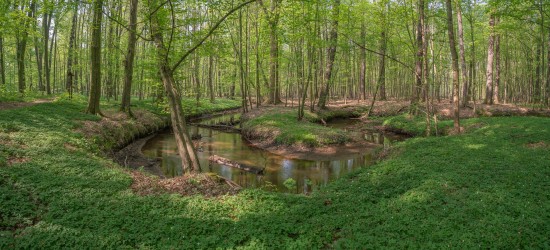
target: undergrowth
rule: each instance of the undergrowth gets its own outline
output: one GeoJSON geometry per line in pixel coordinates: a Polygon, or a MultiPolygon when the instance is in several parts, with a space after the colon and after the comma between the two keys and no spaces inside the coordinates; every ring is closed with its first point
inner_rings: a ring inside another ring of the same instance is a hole
{"type": "Polygon", "coordinates": [[[458,249],[481,248],[549,248],[550,214],[550,120],[546,118],[520,117],[483,118],[466,120],[464,124],[472,128],[462,135],[410,139],[398,144],[395,153],[379,164],[358,170],[335,181],[310,196],[289,195],[256,190],[246,190],[234,196],[207,198],[200,196],[182,196],[174,194],[138,195],[131,190],[132,179],[124,170],[88,149],[98,147],[74,131],[80,121],[93,121],[99,118],[81,113],[85,106],[77,103],[59,102],[0,112],[0,249],[45,248],[139,248],[168,249],[229,248],[311,249],[328,248],[453,248],[458,249]],[[70,143],[75,148],[66,148],[65,143],[70,143]]]}

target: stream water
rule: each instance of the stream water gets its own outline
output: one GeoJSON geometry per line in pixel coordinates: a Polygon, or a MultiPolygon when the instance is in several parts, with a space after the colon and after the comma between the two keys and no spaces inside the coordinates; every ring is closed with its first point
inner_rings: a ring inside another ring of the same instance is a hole
{"type": "MultiPolygon", "coordinates": [[[[201,135],[197,154],[203,171],[213,172],[235,182],[243,187],[259,187],[274,191],[297,193],[308,193],[317,188],[326,184],[332,180],[348,173],[359,167],[371,165],[374,154],[374,147],[367,147],[361,154],[336,155],[327,161],[320,161],[289,159],[252,146],[237,133],[231,133],[195,126],[189,126],[191,135],[201,135]],[[264,174],[258,175],[220,164],[210,163],[207,159],[212,155],[218,155],[240,163],[264,169],[264,174]]],[[[168,130],[158,134],[147,142],[142,149],[145,156],[161,158],[161,170],[165,176],[170,177],[177,176],[182,174],[181,162],[177,153],[177,147],[172,133],[168,130]]],[[[380,133],[366,133],[363,138],[374,143],[387,145],[397,138],[386,136],[380,133]]],[[[240,119],[238,114],[230,114],[202,120],[201,124],[217,124],[240,119]]],[[[345,129],[359,121],[356,120],[335,120],[327,125],[337,128],[345,129]]]]}

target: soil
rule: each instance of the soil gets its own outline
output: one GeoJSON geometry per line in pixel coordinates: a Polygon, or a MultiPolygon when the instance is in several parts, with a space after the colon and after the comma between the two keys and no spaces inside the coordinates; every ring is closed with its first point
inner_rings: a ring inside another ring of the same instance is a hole
{"type": "Polygon", "coordinates": [[[32,106],[43,103],[48,103],[52,101],[52,99],[40,99],[30,102],[0,102],[0,111],[3,110],[9,110],[19,108],[27,107],[32,106]]]}
{"type": "Polygon", "coordinates": [[[137,170],[143,167],[143,170],[147,171],[162,178],[165,178],[162,172],[159,167],[160,165],[160,159],[156,159],[148,157],[142,154],[142,148],[145,144],[150,138],[154,137],[154,135],[152,135],[142,138],[128,145],[122,149],[112,154],[111,157],[113,160],[121,166],[137,170]]]}

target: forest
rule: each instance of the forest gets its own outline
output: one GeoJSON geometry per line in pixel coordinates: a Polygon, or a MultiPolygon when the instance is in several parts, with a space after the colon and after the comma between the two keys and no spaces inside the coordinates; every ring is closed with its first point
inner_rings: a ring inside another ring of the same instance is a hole
{"type": "Polygon", "coordinates": [[[0,249],[116,248],[175,249],[232,249],[525,248],[544,249],[550,247],[550,2],[545,0],[77,0],[1,0],[0,5],[0,249]]]}

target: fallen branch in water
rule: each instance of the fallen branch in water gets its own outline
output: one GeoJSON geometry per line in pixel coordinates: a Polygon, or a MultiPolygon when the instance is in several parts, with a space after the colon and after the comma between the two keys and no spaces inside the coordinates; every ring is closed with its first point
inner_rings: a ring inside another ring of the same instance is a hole
{"type": "Polygon", "coordinates": [[[239,163],[217,155],[213,155],[209,157],[209,161],[212,162],[223,165],[236,168],[245,171],[256,174],[263,174],[264,170],[253,166],[251,166],[244,164],[239,163]]]}

